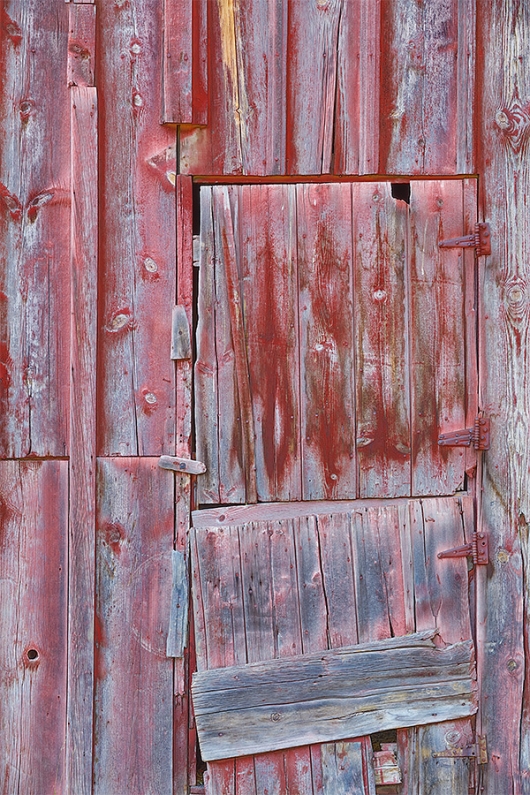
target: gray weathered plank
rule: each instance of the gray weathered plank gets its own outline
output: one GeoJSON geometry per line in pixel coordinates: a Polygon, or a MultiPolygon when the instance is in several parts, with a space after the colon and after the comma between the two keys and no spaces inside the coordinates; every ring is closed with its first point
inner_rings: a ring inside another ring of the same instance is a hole
{"type": "Polygon", "coordinates": [[[204,672],[194,677],[193,690],[194,708],[203,757],[207,759],[217,759],[284,748],[310,742],[326,742],[398,727],[418,725],[471,715],[476,711],[473,646],[471,640],[442,649],[435,646],[432,632],[417,636],[411,636],[279,660],[204,672]]]}
{"type": "Polygon", "coordinates": [[[184,553],[173,549],[172,556],[172,585],[171,606],[169,620],[169,627],[166,646],[166,655],[169,657],[182,658],[187,644],[188,619],[189,581],[187,563],[184,553]]]}

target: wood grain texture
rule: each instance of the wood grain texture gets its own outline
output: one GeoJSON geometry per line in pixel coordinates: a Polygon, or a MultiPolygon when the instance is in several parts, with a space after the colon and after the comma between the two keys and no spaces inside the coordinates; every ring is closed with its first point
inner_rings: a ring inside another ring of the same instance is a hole
{"type": "Polygon", "coordinates": [[[226,297],[231,327],[234,358],[234,370],[238,402],[239,402],[244,476],[247,501],[251,503],[257,501],[256,465],[256,447],[254,431],[253,412],[250,378],[243,311],[243,300],[240,281],[240,266],[237,255],[233,221],[227,188],[221,188],[213,193],[213,207],[214,217],[220,218],[218,245],[219,259],[226,287],[226,297]]]}
{"type": "Polygon", "coordinates": [[[0,278],[0,457],[5,458],[36,456],[64,456],[67,451],[68,424],[69,308],[69,198],[70,166],[69,149],[70,103],[66,81],[68,41],[68,6],[60,0],[44,4],[30,0],[24,3],[6,2],[1,4],[0,117],[4,133],[0,145],[0,258],[3,262],[0,278]]]}
{"type": "MultiPolygon", "coordinates": [[[[466,373],[465,275],[463,269],[464,261],[460,249],[438,249],[438,241],[464,234],[462,210],[462,186],[459,181],[415,182],[411,189],[410,319],[412,422],[412,494],[432,493],[450,494],[463,488],[465,463],[465,448],[443,448],[438,445],[438,434],[465,427],[466,417],[465,411],[467,390],[466,373]]],[[[471,388],[476,384],[472,375],[471,388]]]]}
{"type": "Polygon", "coordinates": [[[390,183],[214,186],[201,188],[202,216],[196,403],[197,453],[209,468],[199,485],[199,502],[252,502],[246,491],[253,477],[252,459],[255,455],[257,500],[374,498],[452,493],[463,489],[466,471],[472,476],[477,461],[473,450],[438,446],[439,434],[473,426],[477,406],[476,308],[475,261],[472,252],[438,248],[439,240],[471,231],[474,215],[474,181],[412,181],[410,207],[390,183]]]}
{"type": "Polygon", "coordinates": [[[193,38],[193,0],[163,0],[162,14],[163,51],[161,72],[162,86],[162,105],[161,122],[166,123],[189,123],[193,122],[192,103],[193,38]]]}
{"type": "Polygon", "coordinates": [[[527,441],[530,418],[528,319],[529,244],[528,215],[525,210],[529,190],[528,145],[530,86],[527,60],[530,26],[529,7],[496,0],[478,11],[478,94],[482,105],[479,125],[478,164],[483,179],[480,200],[480,215],[491,224],[496,234],[491,256],[485,260],[481,270],[482,315],[481,362],[480,384],[482,405],[492,414],[493,428],[490,451],[484,455],[482,516],[483,528],[489,535],[491,565],[488,571],[484,629],[483,692],[482,728],[488,736],[490,763],[483,773],[484,793],[503,795],[516,791],[529,792],[530,727],[527,690],[523,690],[528,679],[528,523],[530,515],[528,479],[529,466],[527,441]]]}
{"type": "Polygon", "coordinates": [[[343,2],[338,34],[337,74],[333,170],[334,174],[374,174],[378,172],[379,149],[378,130],[379,126],[380,50],[381,3],[377,0],[361,0],[361,2],[343,2]]]}
{"type": "Polygon", "coordinates": [[[0,518],[2,555],[0,565],[0,595],[2,606],[0,625],[2,643],[0,656],[2,709],[0,713],[1,749],[0,786],[3,792],[19,795],[39,795],[44,792],[67,793],[65,752],[67,665],[67,585],[68,465],[66,461],[12,462],[0,462],[0,518]]]}
{"type": "Polygon", "coordinates": [[[357,405],[356,439],[359,480],[358,493],[360,497],[409,495],[411,486],[410,357],[409,316],[409,257],[408,236],[409,212],[405,202],[394,200],[389,183],[376,185],[362,184],[352,185],[354,237],[355,333],[355,357],[357,405]]]}
{"type": "Polygon", "coordinates": [[[159,470],[156,459],[98,459],[98,498],[95,661],[96,667],[94,758],[94,792],[103,795],[133,791],[164,795],[172,794],[173,720],[173,661],[165,656],[172,587],[172,562],[174,519],[174,497],[172,476],[159,470]]]}
{"type": "Polygon", "coordinates": [[[382,3],[382,41],[386,42],[381,52],[381,76],[380,161],[379,165],[380,173],[423,174],[455,173],[458,166],[468,165],[470,157],[469,120],[471,104],[464,110],[460,95],[462,91],[468,100],[467,87],[473,80],[473,63],[468,56],[469,36],[467,19],[473,15],[472,3],[459,4],[456,0],[449,0],[423,5],[408,0],[398,4],[382,3]],[[457,114],[463,110],[462,122],[457,114]],[[464,140],[457,138],[457,131],[464,140]]]}
{"type": "Polygon", "coordinates": [[[71,4],[69,8],[68,66],[67,73],[67,81],[69,86],[94,87],[95,55],[96,9],[95,5],[85,4],[81,5],[71,4]]]}
{"type": "MultiPolygon", "coordinates": [[[[206,464],[206,473],[197,483],[197,499],[199,504],[219,502],[219,441],[218,380],[217,376],[218,360],[216,353],[216,339],[217,329],[225,327],[216,316],[215,263],[214,233],[212,212],[211,191],[202,189],[200,195],[200,241],[197,311],[198,318],[195,335],[196,347],[196,359],[194,369],[196,447],[197,458],[206,464]]],[[[225,400],[224,411],[233,415],[226,403],[235,390],[232,382],[232,389],[224,389],[225,400]]],[[[233,360],[233,356],[227,357],[223,355],[222,360],[233,360]]],[[[235,461],[231,470],[235,472],[235,461]]]]}
{"type": "Polygon", "coordinates": [[[101,112],[100,209],[101,245],[100,272],[102,290],[100,300],[98,386],[99,413],[98,450],[101,455],[156,455],[175,453],[175,372],[169,354],[171,339],[171,314],[175,299],[175,131],[160,125],[160,92],[152,89],[160,80],[159,50],[162,20],[160,5],[141,0],[126,3],[104,4],[98,9],[98,94],[101,112]]]}
{"type": "Polygon", "coordinates": [[[351,352],[353,337],[352,203],[349,187],[338,184],[297,186],[298,302],[300,333],[300,361],[301,445],[303,492],[304,499],[341,499],[356,497],[355,444],[355,415],[354,362],[351,352]]]}
{"type": "MultiPolygon", "coordinates": [[[[274,506],[269,505],[212,509],[201,513],[220,520],[219,527],[208,526],[208,519],[192,531],[194,555],[193,580],[199,671],[231,665],[246,664],[258,651],[262,658],[286,661],[292,654],[311,654],[345,644],[402,636],[415,631],[417,622],[434,627],[438,619],[453,622],[449,634],[471,637],[465,560],[440,561],[435,555],[442,549],[463,543],[463,516],[473,523],[470,497],[461,504],[458,497],[412,500],[293,503],[274,506]],[[208,663],[209,653],[217,663],[208,663]]],[[[284,770],[312,769],[313,783],[303,776],[300,793],[322,792],[324,767],[337,750],[313,745],[299,748],[300,757],[285,755],[284,770]]],[[[408,748],[414,749],[419,741],[428,753],[446,748],[446,731],[457,731],[465,739],[470,724],[453,724],[435,740],[426,732],[419,738],[413,729],[408,748]]],[[[362,778],[368,792],[373,793],[370,776],[371,754],[368,741],[363,740],[362,778]]],[[[250,782],[248,792],[255,792],[257,766],[249,770],[249,757],[241,757],[241,781],[250,782]]],[[[210,774],[235,776],[230,762],[211,762],[210,774]]],[[[411,781],[424,770],[409,749],[407,759],[411,781]]],[[[465,769],[452,778],[467,789],[467,769],[458,759],[446,767],[465,769]]],[[[263,770],[274,770],[273,752],[262,757],[263,770]]]]}
{"type": "Polygon", "coordinates": [[[194,707],[203,757],[207,760],[267,751],[312,742],[332,741],[407,725],[420,725],[451,717],[458,718],[476,711],[474,692],[474,655],[471,641],[439,649],[431,639],[411,634],[405,637],[268,662],[213,670],[195,675],[193,685],[194,707]]]}
{"type": "Polygon", "coordinates": [[[297,208],[294,186],[264,186],[242,186],[238,191],[234,209],[236,224],[245,333],[254,428],[257,493],[259,501],[299,499],[301,474],[299,430],[299,368],[297,292],[298,276],[296,220],[297,208]]]}
{"type": "MultiPolygon", "coordinates": [[[[376,0],[311,2],[265,0],[249,2],[220,0],[210,4],[208,47],[210,55],[208,93],[209,126],[205,128],[189,127],[180,130],[181,172],[198,175],[217,174],[275,175],[280,174],[449,174],[473,172],[473,109],[475,62],[475,0],[441,0],[435,4],[419,5],[411,0],[396,6],[376,0]]],[[[202,14],[197,3],[195,26],[201,27],[202,14]]],[[[198,81],[192,97],[205,97],[198,81]]],[[[187,27],[181,27],[181,35],[189,35],[187,27]]]]}
{"type": "Polygon", "coordinates": [[[96,88],[71,86],[71,108],[71,343],[70,426],[69,430],[70,476],[69,577],[68,581],[69,619],[68,731],[67,736],[68,787],[82,795],[91,791],[93,722],[92,710],[94,677],[94,614],[87,606],[94,604],[95,556],[96,400],[97,298],[98,256],[98,116],[96,88]]]}

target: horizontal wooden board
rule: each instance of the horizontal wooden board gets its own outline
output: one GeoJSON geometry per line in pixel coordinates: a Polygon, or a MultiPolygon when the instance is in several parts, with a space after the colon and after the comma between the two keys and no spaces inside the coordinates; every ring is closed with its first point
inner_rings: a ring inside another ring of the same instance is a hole
{"type": "Polygon", "coordinates": [[[432,634],[416,635],[261,663],[211,670],[194,675],[192,690],[195,716],[203,758],[209,760],[269,751],[310,743],[334,741],[368,733],[468,716],[476,711],[474,675],[473,644],[469,641],[442,649],[435,646],[432,634]]]}

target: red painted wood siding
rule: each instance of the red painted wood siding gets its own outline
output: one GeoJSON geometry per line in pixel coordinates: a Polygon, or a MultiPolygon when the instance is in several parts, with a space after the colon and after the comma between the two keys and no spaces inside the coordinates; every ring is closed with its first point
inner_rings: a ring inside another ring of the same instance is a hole
{"type": "Polygon", "coordinates": [[[199,503],[255,502],[250,477],[255,464],[258,501],[450,494],[465,487],[466,448],[440,448],[438,434],[466,427],[468,402],[475,404],[475,332],[474,263],[472,254],[438,248],[438,240],[462,234],[466,220],[464,210],[476,190],[470,181],[413,181],[410,203],[393,198],[390,183],[201,187],[201,237],[196,378],[196,442],[198,458],[207,464],[207,475],[197,477],[199,503]]]}
{"type": "MultiPolygon", "coordinates": [[[[403,0],[398,4],[377,0],[354,2],[347,0],[285,0],[221,0],[208,4],[206,39],[193,49],[193,30],[205,28],[201,2],[193,4],[195,22],[190,25],[188,3],[176,23],[188,37],[184,48],[186,69],[203,74],[205,51],[208,59],[208,125],[181,129],[180,166],[184,173],[201,175],[362,174],[444,174],[473,172],[472,129],[475,33],[475,0],[442,0],[426,4],[403,0]]],[[[190,122],[189,103],[178,121],[190,122]]]]}

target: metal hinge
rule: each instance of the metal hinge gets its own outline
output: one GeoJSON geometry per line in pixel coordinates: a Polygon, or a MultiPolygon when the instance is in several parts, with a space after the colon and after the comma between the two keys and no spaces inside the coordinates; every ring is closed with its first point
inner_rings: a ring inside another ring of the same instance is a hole
{"type": "Polygon", "coordinates": [[[483,532],[474,532],[470,543],[438,553],[438,558],[458,558],[471,556],[475,565],[488,565],[489,559],[488,536],[483,532]]]}
{"type": "Polygon", "coordinates": [[[491,254],[491,234],[489,224],[485,223],[476,223],[474,229],[474,234],[445,240],[439,241],[438,245],[442,248],[451,248],[455,247],[466,248],[475,248],[477,256],[487,256],[491,254]]]}
{"type": "Polygon", "coordinates": [[[488,450],[490,446],[490,421],[488,417],[481,414],[475,418],[473,428],[464,429],[452,432],[441,434],[438,439],[439,446],[473,446],[475,450],[481,451],[488,450]]]}
{"type": "Polygon", "coordinates": [[[432,755],[435,758],[476,758],[478,765],[486,764],[488,760],[486,736],[477,735],[477,741],[462,748],[452,748],[439,752],[433,752],[432,755]]]}

